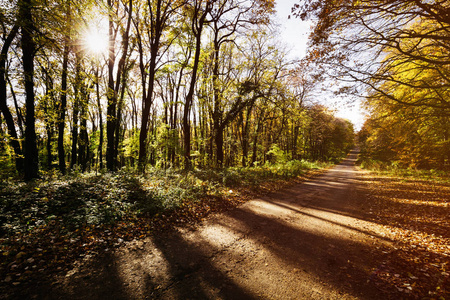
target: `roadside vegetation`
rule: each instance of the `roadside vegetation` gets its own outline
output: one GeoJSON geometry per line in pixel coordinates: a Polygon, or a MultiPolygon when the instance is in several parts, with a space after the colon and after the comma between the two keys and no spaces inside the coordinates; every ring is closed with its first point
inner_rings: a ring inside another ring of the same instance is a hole
{"type": "Polygon", "coordinates": [[[360,158],[358,162],[361,168],[365,169],[379,176],[385,176],[407,179],[425,181],[445,183],[450,183],[450,173],[447,171],[436,169],[421,169],[409,167],[405,167],[398,164],[398,162],[389,162],[371,159],[369,158],[360,158]]]}
{"type": "Polygon", "coordinates": [[[179,172],[172,170],[155,170],[145,175],[127,170],[107,174],[84,173],[59,176],[49,174],[38,180],[26,183],[17,181],[1,181],[0,186],[0,217],[2,222],[0,244],[2,262],[0,266],[0,278],[5,284],[2,289],[13,286],[21,286],[30,280],[36,280],[37,275],[44,279],[43,275],[67,270],[74,261],[88,255],[101,253],[121,244],[126,241],[142,238],[155,230],[161,230],[173,226],[191,226],[201,221],[211,213],[223,211],[236,206],[250,197],[286,186],[291,180],[299,180],[330,165],[326,163],[292,160],[248,168],[228,168],[220,170],[195,170],[188,172],[179,172]]]}

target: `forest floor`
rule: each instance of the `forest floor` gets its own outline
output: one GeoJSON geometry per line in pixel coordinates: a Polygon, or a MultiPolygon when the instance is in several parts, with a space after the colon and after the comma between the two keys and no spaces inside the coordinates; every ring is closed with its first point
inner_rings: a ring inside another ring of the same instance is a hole
{"type": "MultiPolygon", "coordinates": [[[[277,191],[258,196],[249,192],[244,196],[201,201],[188,211],[198,211],[200,218],[180,212],[160,219],[156,225],[161,230],[148,233],[148,225],[138,220],[118,226],[116,232],[104,231],[105,244],[89,252],[71,252],[71,258],[55,257],[51,267],[40,269],[41,276],[33,268],[37,260],[47,256],[36,250],[32,257],[25,259],[28,248],[14,256],[24,267],[28,264],[30,276],[21,281],[15,279],[23,277],[23,273],[13,274],[19,263],[8,265],[8,273],[1,283],[0,298],[23,299],[27,298],[44,299],[450,299],[450,239],[449,212],[450,184],[436,181],[387,177],[363,171],[354,166],[357,153],[353,152],[343,162],[319,175],[286,186],[280,183],[277,191]]],[[[73,241],[77,247],[90,247],[86,242],[73,241]]]]}

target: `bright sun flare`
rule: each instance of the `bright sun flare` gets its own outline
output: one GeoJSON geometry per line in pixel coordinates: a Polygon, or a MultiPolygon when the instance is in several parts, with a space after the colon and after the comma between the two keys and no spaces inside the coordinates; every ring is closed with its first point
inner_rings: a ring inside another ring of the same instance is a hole
{"type": "Polygon", "coordinates": [[[85,41],[85,46],[88,51],[89,52],[95,55],[107,54],[108,50],[108,37],[104,34],[103,34],[97,29],[90,29],[86,34],[84,39],[85,41]]]}

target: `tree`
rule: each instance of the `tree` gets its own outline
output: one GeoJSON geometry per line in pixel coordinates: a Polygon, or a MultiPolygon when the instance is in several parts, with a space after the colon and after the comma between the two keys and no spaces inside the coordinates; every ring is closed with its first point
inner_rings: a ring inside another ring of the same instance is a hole
{"type": "MultiPolygon", "coordinates": [[[[374,92],[366,100],[366,105],[371,113],[360,134],[360,142],[362,146],[362,152],[365,157],[389,163],[398,163],[406,167],[447,169],[450,161],[450,125],[447,111],[436,107],[407,105],[391,100],[382,93],[374,92]]],[[[431,95],[427,93],[414,93],[414,88],[402,87],[395,86],[395,94],[408,95],[407,100],[419,103],[429,100],[431,95]]],[[[389,89],[390,83],[382,88],[389,89]]]]}
{"type": "Polygon", "coordinates": [[[56,102],[56,96],[55,94],[56,90],[54,84],[54,70],[57,69],[46,52],[42,50],[42,60],[37,59],[38,70],[41,72],[36,75],[37,81],[43,83],[44,94],[38,97],[38,104],[36,108],[36,112],[37,118],[41,117],[44,123],[46,135],[47,135],[46,148],[46,166],[48,170],[53,169],[53,143],[56,120],[55,108],[56,102]]]}
{"type": "MultiPolygon", "coordinates": [[[[19,162],[24,153],[28,164],[26,179],[30,180],[38,175],[37,158],[42,158],[42,166],[50,169],[55,158],[54,150],[58,148],[58,162],[61,173],[66,173],[66,163],[83,171],[89,170],[97,162],[103,168],[103,153],[106,149],[106,169],[113,171],[122,166],[133,166],[137,162],[142,171],[149,164],[157,168],[182,167],[203,167],[246,166],[271,161],[273,153],[282,151],[284,159],[310,157],[305,147],[307,132],[313,124],[304,103],[310,87],[304,71],[289,62],[267,25],[274,5],[273,0],[203,0],[189,1],[147,0],[109,0],[104,3],[87,1],[78,2],[57,0],[44,3],[33,0],[6,2],[11,9],[0,9],[1,40],[0,75],[1,140],[10,144],[2,143],[0,151],[19,162]],[[109,51],[94,57],[88,47],[101,45],[87,44],[91,29],[98,27],[100,35],[104,29],[94,23],[107,23],[105,35],[109,40],[109,51]],[[104,139],[103,119],[107,128],[104,139]],[[21,145],[22,136],[26,141],[21,145]]],[[[336,148],[343,145],[337,136],[344,136],[346,123],[331,119],[325,159],[337,154],[336,148]]]]}
{"type": "Polygon", "coordinates": [[[315,104],[308,109],[309,122],[307,132],[307,152],[309,157],[314,160],[324,160],[339,159],[346,155],[353,146],[354,144],[354,132],[353,125],[348,121],[339,118],[335,118],[333,114],[324,106],[315,104]]]}
{"type": "Polygon", "coordinates": [[[189,118],[195,89],[197,81],[197,75],[199,66],[201,47],[201,42],[204,25],[208,22],[206,18],[213,8],[213,3],[216,1],[210,0],[195,0],[190,8],[191,19],[190,17],[191,30],[195,41],[194,59],[191,74],[189,89],[185,99],[183,115],[183,124],[184,146],[184,157],[185,169],[191,169],[191,157],[190,153],[191,147],[191,127],[189,118]]]}
{"type": "Polygon", "coordinates": [[[395,0],[391,1],[350,1],[330,0],[326,1],[300,1],[294,9],[296,15],[304,19],[317,19],[311,37],[311,46],[310,56],[325,64],[323,70],[330,70],[329,74],[336,78],[343,78],[353,86],[343,88],[342,91],[353,95],[366,96],[366,104],[371,114],[360,135],[365,153],[373,158],[393,162],[398,162],[406,166],[423,167],[445,167],[448,163],[448,119],[450,115],[450,68],[450,33],[449,28],[450,22],[448,1],[395,0]]]}
{"type": "MultiPolygon", "coordinates": [[[[137,35],[139,54],[139,62],[142,81],[142,91],[143,103],[140,134],[139,145],[139,160],[140,168],[144,169],[147,158],[147,141],[149,126],[150,111],[153,103],[154,97],[155,78],[157,70],[157,63],[162,51],[163,42],[162,38],[164,33],[168,28],[172,15],[184,4],[180,1],[173,1],[159,0],[151,1],[149,0],[145,9],[144,21],[142,19],[140,24],[136,19],[135,24],[137,35]],[[143,34],[144,24],[150,24],[150,26],[146,26],[146,33],[148,38],[150,57],[148,67],[144,61],[144,38],[143,34]]],[[[170,45],[172,41],[168,41],[164,43],[170,45]]]]}
{"type": "MultiPolygon", "coordinates": [[[[243,94],[237,95],[233,103],[225,105],[223,101],[224,90],[228,87],[226,83],[220,81],[221,74],[225,74],[224,78],[228,77],[225,70],[220,70],[221,62],[225,57],[221,57],[221,48],[227,44],[234,42],[233,35],[248,24],[255,24],[266,21],[266,16],[273,12],[273,1],[241,1],[228,0],[215,2],[215,5],[211,12],[211,19],[209,25],[212,31],[212,66],[213,106],[212,116],[214,131],[214,137],[216,149],[216,163],[218,167],[222,167],[224,158],[223,145],[223,132],[226,126],[247,106],[248,102],[243,101],[243,94]],[[223,111],[225,106],[231,107],[227,112],[223,111]]],[[[241,89],[244,94],[250,91],[247,89],[241,89]]]]}
{"type": "MultiPolygon", "coordinates": [[[[448,28],[450,24],[448,1],[436,0],[431,1],[413,0],[374,1],[370,0],[354,1],[331,0],[323,1],[302,1],[293,8],[295,15],[303,19],[316,20],[311,36],[311,46],[310,57],[325,64],[321,71],[325,71],[335,78],[341,78],[348,82],[362,84],[362,88],[369,87],[376,90],[385,82],[392,82],[404,86],[414,86],[417,90],[430,88],[439,89],[448,87],[450,83],[448,74],[450,43],[448,42],[450,35],[448,28]],[[402,57],[400,64],[409,63],[408,69],[405,65],[402,71],[427,70],[432,69],[437,73],[434,83],[411,81],[411,77],[399,78],[392,78],[391,73],[392,61],[398,61],[396,57],[402,57]],[[386,60],[386,53],[396,53],[386,60]]],[[[361,95],[365,92],[357,86],[341,90],[354,95],[361,95]]],[[[438,105],[443,109],[448,110],[450,106],[448,98],[443,97],[438,105]]],[[[389,92],[385,95],[396,101],[404,101],[389,92]]]]}
{"type": "Polygon", "coordinates": [[[118,105],[119,96],[124,94],[126,87],[126,83],[125,79],[127,70],[126,62],[129,55],[130,30],[131,26],[133,9],[133,0],[128,0],[128,6],[124,6],[123,13],[128,17],[123,29],[123,24],[115,22],[119,17],[119,9],[120,5],[119,1],[108,0],[107,4],[109,9],[108,22],[109,36],[108,67],[108,87],[107,96],[108,100],[107,109],[107,141],[106,160],[108,170],[112,171],[116,170],[117,166],[118,145],[120,120],[120,105],[118,105]],[[116,74],[114,77],[114,73],[116,62],[116,49],[115,51],[116,36],[120,29],[122,41],[121,56],[117,65],[116,74]]]}
{"type": "MultiPolygon", "coordinates": [[[[437,64],[431,61],[418,59],[411,57],[413,55],[418,56],[423,55],[432,58],[441,53],[442,49],[434,44],[425,43],[419,38],[407,39],[399,41],[399,47],[402,49],[410,48],[410,55],[406,55],[401,51],[396,48],[385,50],[385,56],[381,65],[374,75],[371,83],[372,89],[377,92],[368,95],[371,97],[377,97],[382,96],[386,101],[395,102],[405,107],[410,106],[439,109],[444,113],[450,116],[450,103],[449,99],[450,93],[449,89],[450,85],[450,71],[449,66],[437,64]],[[421,44],[421,47],[414,48],[416,44],[421,44]]],[[[430,29],[434,24],[426,23],[416,23],[412,24],[411,29],[419,33],[430,29]]]]}
{"type": "Polygon", "coordinates": [[[0,110],[4,117],[8,129],[8,133],[10,137],[9,141],[14,151],[16,168],[19,173],[23,173],[23,156],[22,151],[12,115],[7,105],[7,82],[6,78],[7,74],[6,61],[7,63],[8,52],[11,45],[19,30],[19,25],[15,23],[7,35],[3,37],[4,42],[1,50],[0,59],[0,110]]]}
{"type": "Polygon", "coordinates": [[[24,155],[25,153],[24,170],[25,180],[30,180],[38,177],[39,176],[37,140],[35,125],[35,104],[34,81],[34,59],[36,51],[36,45],[34,39],[35,30],[33,16],[33,4],[31,0],[21,0],[18,2],[19,8],[19,17],[21,24],[21,36],[22,60],[23,66],[26,103],[25,136],[24,155]]]}
{"type": "Polygon", "coordinates": [[[269,99],[274,99],[280,94],[285,92],[278,89],[283,81],[284,73],[287,72],[290,63],[286,61],[286,54],[281,47],[277,46],[274,40],[275,32],[268,30],[262,26],[255,32],[251,32],[247,38],[249,48],[243,55],[242,67],[243,71],[241,86],[240,87],[241,93],[248,93],[248,104],[240,114],[241,117],[242,127],[240,135],[241,139],[242,157],[242,165],[246,167],[248,158],[250,143],[250,126],[254,119],[254,112],[255,106],[265,107],[258,102],[261,98],[263,102],[269,99]]]}
{"type": "Polygon", "coordinates": [[[71,15],[70,2],[68,1],[64,6],[65,13],[65,17],[63,27],[65,27],[63,31],[63,57],[61,74],[61,78],[60,99],[57,105],[58,109],[58,139],[57,143],[58,153],[59,169],[62,174],[66,173],[65,151],[64,148],[64,137],[65,121],[67,102],[67,91],[68,93],[67,85],[68,69],[70,49],[70,41],[71,15]]]}

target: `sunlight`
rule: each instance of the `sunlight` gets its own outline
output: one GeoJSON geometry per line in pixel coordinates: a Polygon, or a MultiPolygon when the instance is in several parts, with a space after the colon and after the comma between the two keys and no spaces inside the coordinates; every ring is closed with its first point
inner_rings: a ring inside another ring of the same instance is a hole
{"type": "Polygon", "coordinates": [[[108,40],[108,36],[102,32],[97,28],[93,27],[94,28],[89,28],[85,34],[84,35],[84,46],[87,52],[93,55],[100,55],[107,54],[108,50],[109,41],[108,40]]]}

